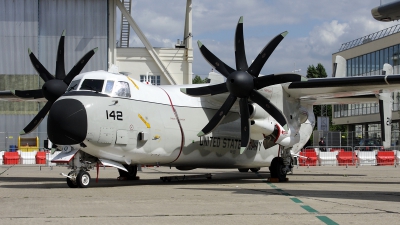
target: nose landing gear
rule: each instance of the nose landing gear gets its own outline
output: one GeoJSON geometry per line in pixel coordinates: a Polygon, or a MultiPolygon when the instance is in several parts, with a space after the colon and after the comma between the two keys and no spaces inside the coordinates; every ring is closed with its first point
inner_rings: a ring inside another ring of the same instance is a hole
{"type": "Polygon", "coordinates": [[[87,171],[83,170],[78,171],[74,170],[75,171],[71,171],[68,175],[63,174],[61,175],[66,176],[66,180],[68,187],[72,188],[76,188],[78,187],[82,188],[86,188],[89,186],[91,177],[90,178],[90,174],[87,171]]]}
{"type": "Polygon", "coordinates": [[[72,157],[68,163],[68,168],[73,169],[67,175],[63,173],[61,173],[61,175],[66,177],[66,180],[68,187],[73,188],[87,188],[89,185],[91,180],[91,176],[88,172],[89,170],[94,169],[94,166],[98,160],[97,158],[79,150],[77,151],[68,157],[72,157]]]}

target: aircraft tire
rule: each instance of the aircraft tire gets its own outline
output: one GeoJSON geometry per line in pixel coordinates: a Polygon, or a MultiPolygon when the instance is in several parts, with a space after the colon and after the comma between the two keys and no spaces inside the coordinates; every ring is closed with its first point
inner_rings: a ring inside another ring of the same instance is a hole
{"type": "Polygon", "coordinates": [[[248,172],[249,170],[249,168],[239,168],[238,171],[242,173],[248,172]]]}
{"type": "MultiPolygon", "coordinates": [[[[72,188],[76,188],[79,186],[75,183],[77,182],[74,182],[69,178],[67,176],[66,180],[68,187],[72,188]]],[[[72,173],[73,174],[72,170],[68,175],[69,177],[72,173]]]]}
{"type": "Polygon", "coordinates": [[[137,165],[124,165],[124,167],[129,171],[127,172],[122,170],[120,171],[120,174],[128,179],[128,180],[132,180],[136,179],[137,173],[137,165]],[[121,171],[124,173],[122,175],[121,172],[121,171]]]}
{"type": "Polygon", "coordinates": [[[276,157],[272,160],[271,165],[269,168],[271,176],[271,178],[278,178],[280,182],[286,181],[286,171],[285,173],[282,169],[284,168],[283,159],[280,157],[276,157]]]}
{"type": "Polygon", "coordinates": [[[90,176],[88,172],[81,170],[78,174],[76,180],[76,182],[80,188],[87,188],[89,186],[91,177],[90,176]]]}
{"type": "Polygon", "coordinates": [[[249,169],[253,172],[257,172],[261,169],[259,168],[251,168],[249,169]]]}

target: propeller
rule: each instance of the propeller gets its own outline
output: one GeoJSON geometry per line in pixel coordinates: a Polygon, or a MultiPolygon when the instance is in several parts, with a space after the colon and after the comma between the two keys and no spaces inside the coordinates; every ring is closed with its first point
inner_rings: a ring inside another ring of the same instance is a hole
{"type": "Polygon", "coordinates": [[[282,126],[286,125],[286,120],[282,112],[273,105],[271,102],[256,90],[264,87],[287,82],[301,81],[302,76],[294,73],[282,74],[272,74],[259,77],[260,72],[267,60],[278,45],[288,33],[286,31],[273,38],[262,50],[250,66],[247,63],[244,44],[243,31],[243,17],[240,17],[236,28],[234,45],[235,49],[235,54],[236,70],[232,69],[212,53],[198,40],[198,44],[200,51],[206,60],[219,72],[227,79],[225,83],[215,85],[205,86],[197,88],[182,88],[181,91],[191,96],[201,96],[214,95],[229,92],[229,95],[221,107],[208,123],[197,135],[202,136],[212,132],[224,118],[238,98],[240,99],[239,103],[241,120],[241,144],[240,153],[242,154],[248,146],[250,139],[250,125],[249,100],[261,106],[267,112],[282,126]]]}
{"type": "Polygon", "coordinates": [[[46,115],[50,109],[52,105],[58,98],[64,94],[74,77],[78,75],[93,55],[94,55],[98,48],[94,48],[84,55],[74,66],[67,75],[65,72],[64,55],[64,51],[65,29],[60,38],[57,54],[56,65],[56,69],[55,76],[51,75],[45,67],[43,66],[30,49],[28,49],[29,57],[33,66],[40,76],[45,82],[41,89],[31,90],[16,90],[15,95],[22,98],[45,98],[48,100],[44,107],[43,107],[28,125],[21,131],[21,135],[30,133],[37,127],[46,115]]]}

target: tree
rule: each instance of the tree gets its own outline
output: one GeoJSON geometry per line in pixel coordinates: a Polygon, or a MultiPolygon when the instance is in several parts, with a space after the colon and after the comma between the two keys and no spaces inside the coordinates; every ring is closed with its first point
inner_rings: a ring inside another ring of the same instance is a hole
{"type": "Polygon", "coordinates": [[[205,80],[201,79],[201,77],[197,75],[193,78],[192,83],[193,84],[197,84],[206,83],[207,78],[203,79],[205,80]]]}
{"type": "Polygon", "coordinates": [[[309,65],[309,67],[307,69],[307,78],[326,78],[327,76],[326,70],[325,70],[324,66],[320,63],[318,63],[317,67],[314,67],[314,65],[309,65]]]}
{"type": "MultiPolygon", "coordinates": [[[[307,78],[326,78],[327,76],[326,70],[325,70],[324,66],[320,63],[318,63],[316,67],[314,65],[310,65],[307,69],[307,78]]],[[[333,125],[332,122],[332,108],[331,104],[326,106],[327,110],[327,115],[325,116],[328,116],[330,120],[329,130],[332,131],[340,131],[345,132],[346,130],[346,126],[344,125],[333,125]]],[[[316,117],[321,115],[321,108],[323,108],[319,105],[313,107],[313,112],[316,117]]],[[[317,129],[317,125],[316,125],[314,129],[317,129]]]]}

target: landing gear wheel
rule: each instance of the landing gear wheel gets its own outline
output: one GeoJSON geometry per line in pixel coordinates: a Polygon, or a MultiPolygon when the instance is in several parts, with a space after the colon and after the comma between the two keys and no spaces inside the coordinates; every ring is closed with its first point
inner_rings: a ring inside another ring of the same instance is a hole
{"type": "Polygon", "coordinates": [[[83,188],[87,188],[89,185],[91,177],[90,176],[88,172],[81,170],[78,174],[76,179],[76,183],[77,183],[79,187],[83,188]]]}
{"type": "Polygon", "coordinates": [[[249,168],[239,168],[238,171],[244,173],[249,171],[249,168]]]}
{"type": "MultiPolygon", "coordinates": [[[[68,187],[73,188],[77,188],[78,186],[76,182],[77,181],[72,181],[71,179],[67,177],[66,180],[68,187]]],[[[72,170],[69,174],[68,172],[68,176],[70,176],[74,174],[74,173],[72,170]]]]}
{"type": "Polygon", "coordinates": [[[251,168],[249,169],[253,172],[257,172],[261,169],[259,168],[251,168]]]}
{"type": "Polygon", "coordinates": [[[127,172],[123,170],[119,169],[118,170],[118,171],[120,175],[119,180],[134,180],[136,179],[137,171],[137,165],[124,165],[124,167],[129,171],[127,172]]]}
{"type": "Polygon", "coordinates": [[[276,157],[272,160],[271,165],[269,168],[271,176],[271,178],[278,178],[280,182],[282,182],[286,181],[286,172],[284,169],[285,167],[283,163],[283,159],[280,157],[276,157]]]}

